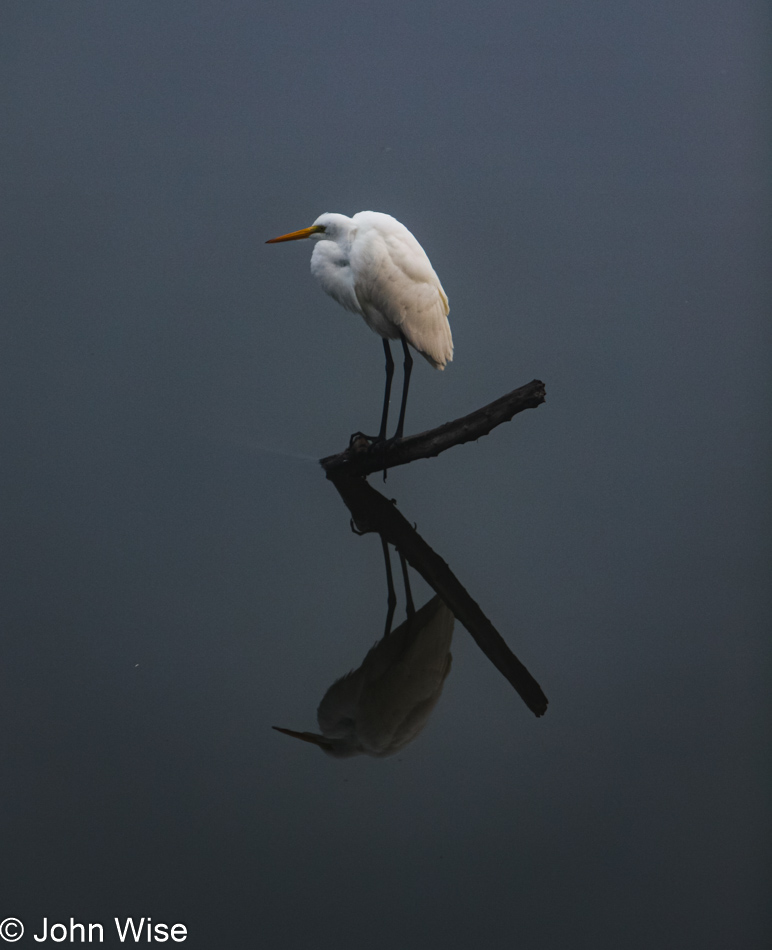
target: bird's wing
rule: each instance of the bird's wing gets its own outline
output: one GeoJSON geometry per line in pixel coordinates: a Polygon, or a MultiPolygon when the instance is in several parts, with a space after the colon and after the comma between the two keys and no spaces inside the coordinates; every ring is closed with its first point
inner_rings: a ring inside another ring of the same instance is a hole
{"type": "Polygon", "coordinates": [[[389,216],[378,214],[377,219],[387,219],[386,226],[380,220],[373,224],[367,219],[359,221],[365,215],[376,217],[375,213],[367,212],[355,216],[358,226],[350,251],[350,261],[356,295],[368,322],[382,335],[396,338],[400,334],[436,368],[442,369],[453,357],[453,343],[447,316],[449,309],[447,297],[438,278],[421,246],[409,231],[389,216]]]}
{"type": "Polygon", "coordinates": [[[441,693],[452,662],[450,652],[455,617],[439,596],[435,596],[409,619],[386,637],[371,651],[360,669],[367,678],[358,701],[357,733],[363,748],[371,755],[391,755],[414,739],[423,728],[441,693]],[[388,654],[387,666],[384,664],[385,650],[388,654]]]}

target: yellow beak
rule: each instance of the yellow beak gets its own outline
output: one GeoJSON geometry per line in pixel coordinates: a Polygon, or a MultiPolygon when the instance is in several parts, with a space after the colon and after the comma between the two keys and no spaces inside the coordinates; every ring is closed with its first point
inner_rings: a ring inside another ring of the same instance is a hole
{"type": "Polygon", "coordinates": [[[324,227],[317,225],[313,225],[313,226],[289,233],[266,241],[266,243],[276,243],[302,239],[310,237],[312,234],[324,231],[324,227]]]}

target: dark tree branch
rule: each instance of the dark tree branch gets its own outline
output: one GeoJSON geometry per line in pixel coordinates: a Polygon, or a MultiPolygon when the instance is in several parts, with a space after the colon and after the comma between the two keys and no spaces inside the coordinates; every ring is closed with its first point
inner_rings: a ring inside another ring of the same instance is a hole
{"type": "Polygon", "coordinates": [[[516,414],[528,408],[535,408],[545,401],[545,386],[540,380],[534,380],[470,414],[430,430],[384,445],[370,442],[364,437],[354,440],[351,446],[344,452],[321,459],[320,464],[330,476],[341,472],[362,476],[383,470],[385,465],[390,469],[419,459],[436,456],[450,447],[481,438],[501,423],[508,421],[516,414]]]}
{"type": "Polygon", "coordinates": [[[457,618],[466,628],[489,659],[514,687],[526,704],[537,717],[543,715],[547,708],[548,701],[536,680],[512,652],[498,632],[440,556],[436,554],[391,502],[369,485],[363,478],[341,469],[327,474],[351,512],[355,527],[359,533],[377,532],[387,542],[395,546],[408,562],[440,596],[457,618]]]}

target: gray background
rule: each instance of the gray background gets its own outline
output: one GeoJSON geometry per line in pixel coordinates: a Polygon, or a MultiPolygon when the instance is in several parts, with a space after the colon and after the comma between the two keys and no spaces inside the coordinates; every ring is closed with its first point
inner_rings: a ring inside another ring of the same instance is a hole
{"type": "Polygon", "coordinates": [[[769,606],[768,401],[768,22],[761,2],[593,0],[572,3],[450,2],[31,2],[3,4],[2,496],[4,619],[0,662],[3,758],[0,917],[18,916],[37,934],[41,919],[103,921],[126,915],[187,923],[194,948],[753,948],[766,946],[769,826],[763,789],[769,606]],[[453,569],[544,687],[551,709],[536,721],[457,623],[453,670],[427,730],[395,759],[337,762],[269,727],[315,728],[315,706],[332,680],[358,664],[383,627],[385,590],[378,539],[351,535],[346,510],[313,459],[344,448],[350,431],[378,426],[383,372],[379,339],[323,295],[308,273],[309,244],[264,246],[265,238],[308,225],[323,211],[385,210],[405,222],[426,248],[450,298],[457,358],[442,375],[416,363],[407,429],[414,432],[458,416],[537,376],[547,383],[548,401],[480,442],[392,473],[385,490],[453,569]]]}

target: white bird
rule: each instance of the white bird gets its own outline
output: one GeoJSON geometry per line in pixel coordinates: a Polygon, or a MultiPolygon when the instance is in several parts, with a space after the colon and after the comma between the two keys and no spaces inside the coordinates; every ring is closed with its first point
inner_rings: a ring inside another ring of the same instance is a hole
{"type": "Polygon", "coordinates": [[[408,344],[423,356],[434,368],[442,370],[453,357],[453,341],[447,317],[449,309],[447,296],[424,250],[409,230],[389,214],[363,210],[351,217],[335,213],[322,213],[311,226],[273,239],[265,243],[273,243],[310,238],[316,242],[311,259],[311,272],[320,282],[324,290],[346,309],[362,316],[369,327],[383,338],[386,361],[386,385],[380,431],[374,441],[385,441],[391,385],[394,367],[389,341],[400,339],[404,353],[404,379],[400,415],[394,439],[402,439],[412,360],[408,344]]]}

